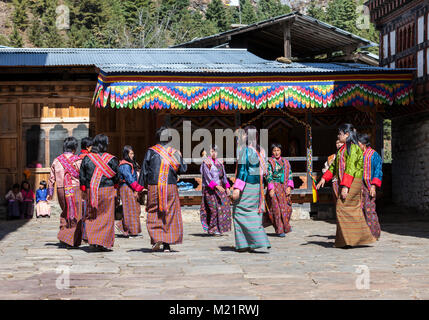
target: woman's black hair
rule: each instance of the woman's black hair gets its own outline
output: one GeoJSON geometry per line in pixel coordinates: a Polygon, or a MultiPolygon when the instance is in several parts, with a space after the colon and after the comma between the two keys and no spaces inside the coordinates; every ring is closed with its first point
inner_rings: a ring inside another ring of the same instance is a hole
{"type": "Polygon", "coordinates": [[[99,134],[97,135],[96,135],[93,141],[92,148],[92,152],[97,153],[102,153],[107,152],[108,145],[109,143],[108,136],[107,136],[103,134],[99,134]]]}
{"type": "Polygon", "coordinates": [[[78,146],[78,142],[76,138],[74,137],[68,137],[64,140],[63,145],[63,152],[72,152],[76,151],[78,146]]]}
{"type": "Polygon", "coordinates": [[[172,136],[167,134],[169,133],[168,132],[169,128],[165,126],[161,126],[156,132],[156,141],[157,143],[161,143],[165,144],[166,143],[171,142],[172,138],[172,136]],[[167,139],[165,139],[165,136],[168,135],[167,139]]]}
{"type": "Polygon", "coordinates": [[[13,183],[12,190],[14,189],[18,189],[19,190],[20,189],[20,185],[17,183],[15,183],[14,185],[13,183]]]}
{"type": "Polygon", "coordinates": [[[89,147],[93,145],[93,138],[89,137],[86,137],[81,140],[81,150],[85,150],[89,147]]]}
{"type": "Polygon", "coordinates": [[[245,127],[244,130],[246,134],[246,146],[251,146],[255,147],[258,152],[260,151],[260,147],[258,143],[258,139],[259,137],[258,132],[255,126],[251,125],[249,125],[245,127]],[[253,131],[256,133],[254,134],[249,135],[249,131],[253,131]],[[250,138],[251,140],[248,139],[250,138]]]}
{"type": "Polygon", "coordinates": [[[367,147],[371,146],[370,145],[370,138],[368,134],[362,133],[364,134],[358,134],[358,141],[360,142],[367,147]]]}
{"type": "Polygon", "coordinates": [[[40,181],[40,185],[42,185],[46,190],[47,184],[45,180],[41,180],[43,181],[40,181]]]}
{"type": "Polygon", "coordinates": [[[272,154],[274,148],[278,148],[282,150],[280,151],[283,151],[283,148],[281,144],[276,142],[274,142],[273,144],[272,142],[270,149],[270,153],[272,154]]]}
{"type": "Polygon", "coordinates": [[[123,159],[128,162],[132,163],[135,169],[139,169],[140,167],[134,157],[134,159],[131,159],[129,156],[130,151],[134,151],[133,150],[132,146],[126,145],[123,148],[123,153],[122,151],[123,157],[123,159]]]}
{"type": "Polygon", "coordinates": [[[23,180],[25,181],[22,181],[21,185],[21,189],[24,189],[24,184],[28,184],[28,189],[32,188],[31,187],[30,184],[27,180],[23,180]]]}
{"type": "Polygon", "coordinates": [[[356,145],[358,145],[357,132],[353,125],[351,124],[345,123],[347,124],[342,124],[339,128],[339,132],[343,132],[344,134],[349,133],[349,136],[346,141],[347,151],[350,155],[350,151],[351,145],[352,143],[356,145]]]}

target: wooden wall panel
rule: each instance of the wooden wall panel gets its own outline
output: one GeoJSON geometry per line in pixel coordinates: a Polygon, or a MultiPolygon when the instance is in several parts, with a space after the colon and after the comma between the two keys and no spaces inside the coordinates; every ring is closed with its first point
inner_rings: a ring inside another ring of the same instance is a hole
{"type": "Polygon", "coordinates": [[[17,139],[15,138],[0,138],[0,150],[2,150],[1,154],[0,155],[0,169],[5,169],[9,171],[10,172],[16,172],[17,168],[17,139]]]}
{"type": "Polygon", "coordinates": [[[4,103],[0,104],[0,132],[3,133],[16,133],[17,129],[17,106],[15,103],[7,104],[2,104],[4,103]]]}
{"type": "Polygon", "coordinates": [[[12,186],[16,183],[20,183],[22,181],[17,181],[17,179],[16,174],[10,174],[0,173],[0,195],[1,203],[5,203],[4,197],[5,195],[12,186]]]}

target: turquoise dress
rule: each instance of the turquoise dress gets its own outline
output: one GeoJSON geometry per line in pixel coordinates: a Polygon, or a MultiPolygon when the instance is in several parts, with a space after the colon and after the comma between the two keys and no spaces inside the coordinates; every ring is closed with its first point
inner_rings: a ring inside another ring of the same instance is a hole
{"type": "MultiPolygon", "coordinates": [[[[233,203],[233,218],[235,233],[236,249],[252,248],[251,249],[267,247],[270,248],[271,246],[262,224],[262,213],[259,209],[265,209],[265,205],[264,198],[261,198],[261,188],[260,161],[256,150],[252,148],[245,148],[241,153],[237,171],[237,175],[234,187],[241,190],[241,194],[239,199],[233,203]]],[[[266,158],[262,149],[260,157],[266,158]]]]}

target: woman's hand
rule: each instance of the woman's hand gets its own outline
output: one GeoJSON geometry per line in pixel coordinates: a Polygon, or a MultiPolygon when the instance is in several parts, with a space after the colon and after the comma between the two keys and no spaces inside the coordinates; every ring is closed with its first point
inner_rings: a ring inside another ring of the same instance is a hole
{"type": "Polygon", "coordinates": [[[47,195],[47,199],[46,197],[47,201],[51,201],[52,200],[52,196],[51,195],[47,195]]]}
{"type": "Polygon", "coordinates": [[[318,190],[322,187],[324,187],[325,183],[326,182],[324,178],[321,178],[320,182],[317,184],[316,189],[318,190]]]}
{"type": "Polygon", "coordinates": [[[218,185],[217,184],[216,188],[219,192],[224,193],[225,191],[225,190],[222,186],[218,185]]]}
{"type": "Polygon", "coordinates": [[[349,188],[345,187],[343,187],[341,193],[341,197],[345,200],[348,194],[349,188]]]}
{"type": "Polygon", "coordinates": [[[376,197],[376,187],[375,185],[371,185],[370,194],[371,197],[374,198],[376,197]]]}
{"type": "Polygon", "coordinates": [[[291,187],[287,187],[286,191],[286,195],[290,195],[291,193],[291,187]]]}
{"type": "Polygon", "coordinates": [[[231,194],[230,188],[227,188],[226,190],[227,196],[230,196],[231,194]]]}
{"type": "Polygon", "coordinates": [[[238,189],[234,189],[232,195],[232,199],[235,201],[239,199],[240,195],[240,190],[238,189]]]}
{"type": "Polygon", "coordinates": [[[274,189],[271,189],[269,192],[270,197],[273,198],[275,195],[274,189]]]}

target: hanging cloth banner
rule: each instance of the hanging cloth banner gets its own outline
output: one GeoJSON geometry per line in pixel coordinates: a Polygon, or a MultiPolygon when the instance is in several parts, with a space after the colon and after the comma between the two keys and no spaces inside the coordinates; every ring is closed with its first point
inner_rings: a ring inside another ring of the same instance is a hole
{"type": "Polygon", "coordinates": [[[113,108],[148,109],[154,110],[163,109],[188,110],[192,109],[209,110],[237,110],[279,108],[326,108],[348,106],[403,105],[413,102],[412,82],[412,74],[399,72],[390,74],[341,74],[321,75],[313,74],[302,76],[226,76],[189,76],[107,75],[100,73],[94,95],[93,102],[96,107],[103,108],[109,106],[113,108]]]}

